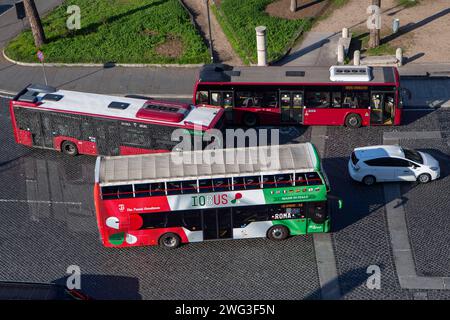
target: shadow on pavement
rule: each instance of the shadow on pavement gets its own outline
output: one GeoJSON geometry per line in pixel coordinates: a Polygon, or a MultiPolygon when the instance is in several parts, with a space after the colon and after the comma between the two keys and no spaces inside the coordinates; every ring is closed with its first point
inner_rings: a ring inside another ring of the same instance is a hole
{"type": "MultiPolygon", "coordinates": [[[[119,276],[90,274],[81,274],[81,291],[85,294],[96,300],[143,300],[139,292],[139,280],[133,277],[119,276]]],[[[66,277],[55,280],[51,283],[66,285],[68,278],[66,277]]]]}
{"type": "MultiPolygon", "coordinates": [[[[367,273],[367,269],[363,268],[358,268],[338,276],[338,278],[340,289],[340,296],[342,300],[347,294],[351,293],[354,289],[359,287],[363,284],[366,283],[371,275],[371,273],[367,273]]],[[[324,287],[313,292],[306,297],[305,300],[317,300],[317,297],[321,297],[323,291],[328,291],[334,288],[334,282],[329,282],[324,285],[324,287]]],[[[382,270],[384,266],[379,266],[382,270]]]]}

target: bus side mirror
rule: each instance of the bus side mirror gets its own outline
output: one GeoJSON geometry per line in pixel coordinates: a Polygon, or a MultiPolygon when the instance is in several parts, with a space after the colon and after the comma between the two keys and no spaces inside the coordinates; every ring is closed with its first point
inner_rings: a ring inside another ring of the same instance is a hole
{"type": "Polygon", "coordinates": [[[340,211],[343,207],[343,202],[340,198],[338,201],[338,207],[340,211]]]}

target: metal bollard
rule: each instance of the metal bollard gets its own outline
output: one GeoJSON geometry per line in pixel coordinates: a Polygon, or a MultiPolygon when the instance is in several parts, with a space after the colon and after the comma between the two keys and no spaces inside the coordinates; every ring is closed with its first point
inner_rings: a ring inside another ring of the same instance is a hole
{"type": "Polygon", "coordinates": [[[360,61],[361,55],[359,50],[356,50],[354,53],[354,64],[355,66],[359,66],[360,65],[360,61]]]}
{"type": "Polygon", "coordinates": [[[402,48],[397,48],[396,53],[396,58],[398,62],[398,65],[399,67],[403,65],[403,52],[402,48]]]}
{"type": "Polygon", "coordinates": [[[397,18],[393,20],[393,24],[392,26],[393,32],[394,34],[398,32],[400,27],[400,20],[397,18]]]}
{"type": "Polygon", "coordinates": [[[342,31],[342,38],[348,38],[349,36],[349,29],[347,28],[343,28],[342,31]]]}
{"type": "Polygon", "coordinates": [[[266,39],[266,27],[264,26],[259,26],[255,28],[256,32],[257,42],[257,50],[258,62],[258,66],[267,66],[267,60],[266,39]]]}
{"type": "Polygon", "coordinates": [[[338,49],[337,60],[338,64],[343,64],[344,62],[344,47],[341,43],[339,46],[338,44],[338,49]]]}

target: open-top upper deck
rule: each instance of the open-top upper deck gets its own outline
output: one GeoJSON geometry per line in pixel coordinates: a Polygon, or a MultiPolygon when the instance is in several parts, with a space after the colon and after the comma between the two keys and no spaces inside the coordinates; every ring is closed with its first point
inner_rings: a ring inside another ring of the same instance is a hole
{"type": "Polygon", "coordinates": [[[49,86],[37,85],[30,85],[23,90],[13,99],[12,104],[15,105],[29,107],[34,107],[38,109],[45,110],[110,118],[115,118],[123,120],[128,120],[187,128],[194,128],[194,126],[204,129],[212,128],[217,121],[222,111],[218,108],[203,106],[198,107],[188,104],[164,101],[140,99],[65,90],[58,90],[49,86]]]}
{"type": "Polygon", "coordinates": [[[396,67],[378,67],[356,66],[334,66],[330,68],[324,67],[296,67],[290,66],[246,67],[236,67],[223,64],[204,65],[200,71],[199,78],[199,83],[217,83],[250,84],[333,84],[339,83],[344,84],[386,85],[396,85],[398,82],[398,73],[396,67]]]}
{"type": "Polygon", "coordinates": [[[310,143],[288,145],[222,149],[172,153],[163,153],[143,155],[111,157],[98,157],[96,165],[96,181],[103,186],[137,183],[167,182],[165,181],[207,179],[240,176],[246,176],[292,172],[303,172],[318,171],[320,167],[320,159],[314,146],[310,143]],[[206,163],[205,159],[220,159],[219,163],[206,163]],[[191,159],[191,163],[176,160],[183,159],[191,159]],[[195,164],[193,159],[201,159],[195,164]]]}

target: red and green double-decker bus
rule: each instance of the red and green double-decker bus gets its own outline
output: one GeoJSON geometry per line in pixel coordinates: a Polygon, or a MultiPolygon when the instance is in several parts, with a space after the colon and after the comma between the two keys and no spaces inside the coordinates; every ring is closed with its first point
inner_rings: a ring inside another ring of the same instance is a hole
{"type": "Polygon", "coordinates": [[[304,144],[227,149],[112,157],[97,157],[94,193],[98,226],[103,244],[108,247],[123,247],[149,245],[159,245],[172,248],[184,243],[221,239],[238,239],[264,237],[274,240],[282,240],[291,236],[328,232],[330,228],[330,216],[327,202],[329,187],[317,151],[311,143],[304,144]],[[222,159],[214,163],[175,162],[175,156],[185,159],[222,159]]]}

